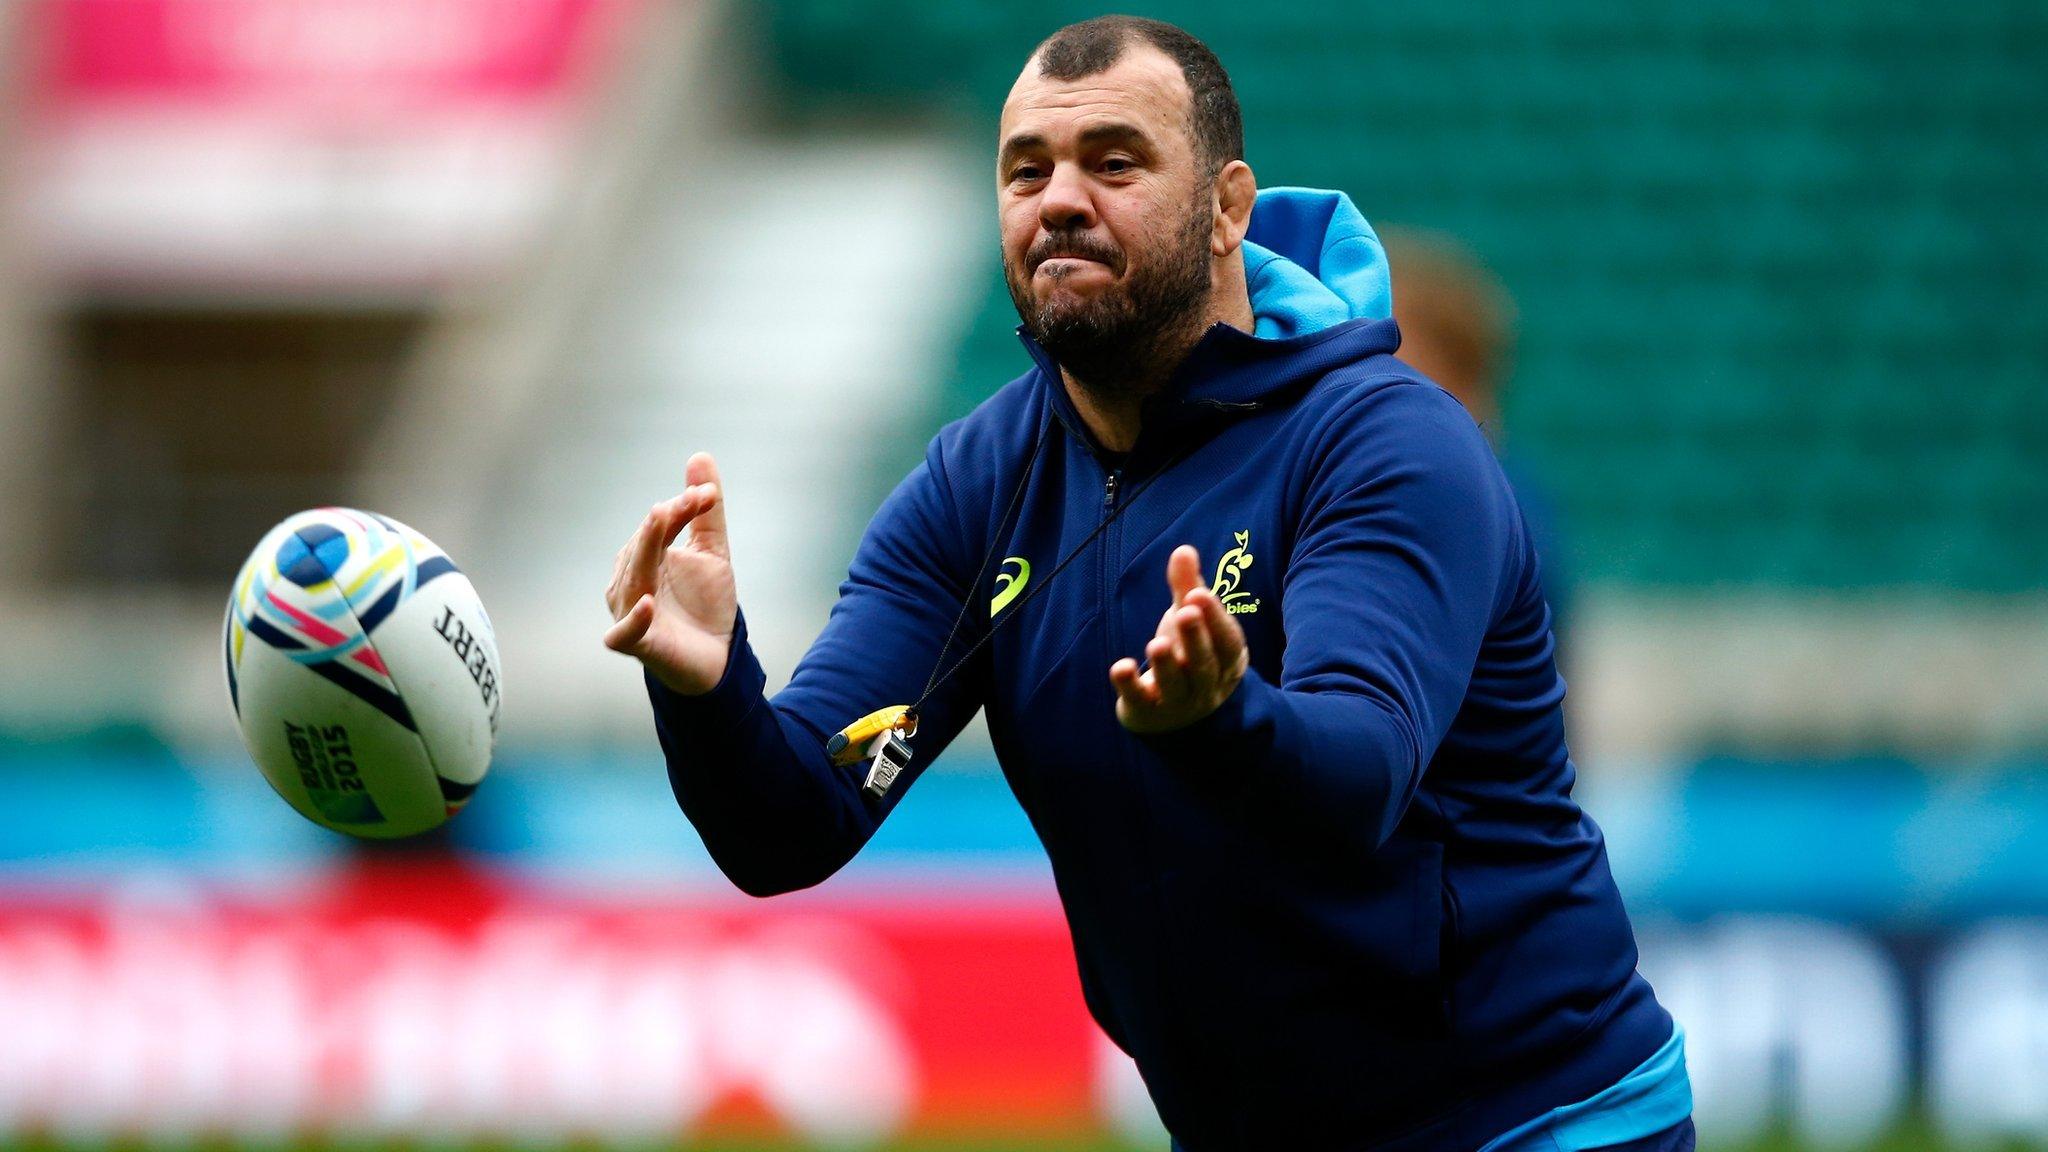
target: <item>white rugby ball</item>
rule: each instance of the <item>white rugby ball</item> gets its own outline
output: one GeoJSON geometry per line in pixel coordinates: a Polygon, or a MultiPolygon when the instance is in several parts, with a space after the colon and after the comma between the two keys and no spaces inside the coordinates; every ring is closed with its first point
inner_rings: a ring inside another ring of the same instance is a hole
{"type": "Polygon", "coordinates": [[[400,838],[437,828],[465,804],[488,771],[502,700],[502,680],[493,630],[474,588],[442,551],[414,529],[377,514],[337,507],[297,513],[272,529],[257,546],[235,580],[223,633],[229,692],[248,751],[272,787],[303,816],[330,829],[366,838],[400,838]]]}

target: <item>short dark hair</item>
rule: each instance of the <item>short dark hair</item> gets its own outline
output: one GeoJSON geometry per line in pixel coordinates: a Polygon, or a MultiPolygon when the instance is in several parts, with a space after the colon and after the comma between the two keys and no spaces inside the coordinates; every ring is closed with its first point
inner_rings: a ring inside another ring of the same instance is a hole
{"type": "Polygon", "coordinates": [[[1230,161],[1243,159],[1244,147],[1241,109],[1228,75],[1217,56],[1199,39],[1169,22],[1125,15],[1108,15],[1064,26],[1041,43],[1034,52],[1041,76],[1058,81],[1071,81],[1101,73],[1116,64],[1134,39],[1159,49],[1178,65],[1191,94],[1191,127],[1197,150],[1212,176],[1230,161]]]}

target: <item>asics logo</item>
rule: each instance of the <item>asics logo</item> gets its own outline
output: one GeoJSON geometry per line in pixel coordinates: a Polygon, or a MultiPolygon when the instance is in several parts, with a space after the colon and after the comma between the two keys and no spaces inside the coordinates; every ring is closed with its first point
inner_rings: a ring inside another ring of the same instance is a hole
{"type": "Polygon", "coordinates": [[[996,578],[996,590],[990,606],[991,617],[998,614],[1021,594],[1030,578],[1031,568],[1029,561],[1021,557],[1006,557],[996,578]],[[1012,565],[1016,565],[1016,572],[1009,571],[1012,565]]]}

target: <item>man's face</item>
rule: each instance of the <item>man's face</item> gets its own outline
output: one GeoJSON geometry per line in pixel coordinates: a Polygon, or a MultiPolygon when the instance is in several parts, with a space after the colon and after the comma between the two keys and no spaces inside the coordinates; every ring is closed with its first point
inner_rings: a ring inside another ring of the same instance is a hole
{"type": "Polygon", "coordinates": [[[1107,71],[1070,81],[1047,80],[1030,61],[1009,95],[1001,119],[997,176],[1002,249],[1008,287],[1025,327],[1066,368],[1091,388],[1112,391],[1154,374],[1163,353],[1182,352],[1206,314],[1211,284],[1211,242],[1214,229],[1213,181],[1198,160],[1190,128],[1190,93],[1177,65],[1154,47],[1133,43],[1107,71]]]}

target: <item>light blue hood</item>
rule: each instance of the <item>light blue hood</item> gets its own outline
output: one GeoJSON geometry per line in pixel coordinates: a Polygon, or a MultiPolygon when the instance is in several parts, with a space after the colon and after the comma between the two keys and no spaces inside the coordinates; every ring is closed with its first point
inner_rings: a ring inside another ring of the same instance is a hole
{"type": "Polygon", "coordinates": [[[1353,319],[1388,319],[1392,314],[1390,277],[1384,250],[1374,231],[1344,192],[1277,186],[1258,192],[1243,249],[1247,282],[1256,319],[1254,335],[1265,340],[1306,335],[1353,319]]]}

